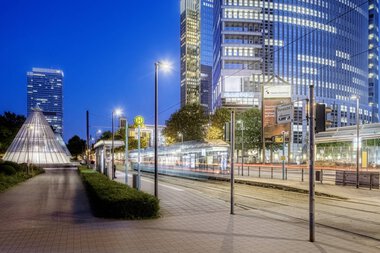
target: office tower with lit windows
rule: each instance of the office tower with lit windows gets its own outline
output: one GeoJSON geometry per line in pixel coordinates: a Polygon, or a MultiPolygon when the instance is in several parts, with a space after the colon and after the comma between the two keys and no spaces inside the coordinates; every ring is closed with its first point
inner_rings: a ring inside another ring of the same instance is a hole
{"type": "Polygon", "coordinates": [[[305,101],[309,94],[309,86],[314,83],[317,102],[323,103],[332,108],[331,119],[335,127],[356,124],[356,102],[352,97],[359,97],[360,101],[359,117],[362,123],[378,122],[378,49],[378,0],[366,2],[355,0],[305,0],[295,1],[273,0],[214,0],[214,38],[213,93],[213,109],[222,106],[222,102],[233,103],[248,108],[261,105],[261,86],[276,77],[291,85],[292,101],[300,101],[294,103],[297,118],[292,123],[291,141],[294,156],[304,148],[307,133],[305,101]]]}
{"type": "Polygon", "coordinates": [[[64,74],[62,70],[52,69],[37,68],[33,68],[31,72],[27,72],[27,112],[28,116],[33,112],[33,108],[39,107],[42,111],[46,119],[53,129],[55,133],[63,135],[63,80],[64,74]]]}
{"type": "Polygon", "coordinates": [[[212,73],[211,75],[213,60],[213,0],[181,0],[181,107],[188,103],[200,103],[204,108],[207,113],[211,107],[211,103],[212,73]]]}
{"type": "Polygon", "coordinates": [[[213,4],[214,0],[200,0],[200,52],[201,74],[200,101],[201,105],[205,108],[206,112],[210,112],[212,109],[212,76],[213,54],[213,4]]]}
{"type": "Polygon", "coordinates": [[[180,5],[180,56],[181,74],[180,78],[181,92],[181,107],[189,103],[200,103],[200,14],[199,7],[200,3],[199,0],[181,0],[180,5]]]}
{"type": "Polygon", "coordinates": [[[379,40],[379,0],[370,0],[368,10],[369,8],[369,50],[368,59],[369,73],[368,77],[369,93],[369,102],[371,103],[372,107],[373,122],[379,122],[379,61],[379,46],[378,48],[379,40]]]}

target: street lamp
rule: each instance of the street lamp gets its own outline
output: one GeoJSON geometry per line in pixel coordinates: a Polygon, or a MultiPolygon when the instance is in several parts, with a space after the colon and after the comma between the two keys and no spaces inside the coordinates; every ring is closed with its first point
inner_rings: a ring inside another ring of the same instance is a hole
{"type": "Polygon", "coordinates": [[[360,147],[359,141],[360,135],[360,130],[359,105],[359,97],[357,96],[352,96],[351,98],[352,100],[356,100],[356,142],[357,146],[356,151],[357,151],[356,160],[356,188],[359,188],[359,165],[360,147]]]}
{"type": "Polygon", "coordinates": [[[155,121],[154,136],[155,134],[154,143],[154,194],[156,198],[158,195],[158,154],[157,150],[158,144],[158,74],[160,67],[164,72],[168,72],[170,71],[172,67],[170,63],[166,61],[158,61],[154,63],[155,67],[155,121]]]}
{"type": "Polygon", "coordinates": [[[112,165],[111,171],[112,169],[112,179],[115,179],[116,177],[115,173],[117,172],[114,169],[115,164],[114,163],[114,115],[119,116],[123,113],[122,112],[121,109],[117,109],[112,111],[112,149],[111,147],[112,160],[111,167],[112,165]]]}

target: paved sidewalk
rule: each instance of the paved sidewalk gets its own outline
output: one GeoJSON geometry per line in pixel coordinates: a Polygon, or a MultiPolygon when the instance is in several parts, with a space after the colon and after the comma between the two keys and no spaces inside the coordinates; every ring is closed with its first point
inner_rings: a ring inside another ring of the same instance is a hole
{"type": "MultiPolygon", "coordinates": [[[[106,220],[95,218],[91,216],[84,190],[77,172],[73,170],[52,170],[0,194],[0,252],[191,252],[380,252],[379,243],[367,242],[363,239],[335,230],[318,227],[317,232],[318,243],[307,242],[307,224],[294,219],[280,217],[255,211],[246,211],[237,207],[235,215],[229,215],[229,204],[221,200],[211,198],[188,188],[173,186],[160,182],[159,189],[163,217],[159,219],[138,221],[106,220]]],[[[150,179],[144,179],[142,185],[144,191],[150,192],[154,189],[150,179]]],[[[118,179],[123,181],[123,173],[117,173],[118,179]]]]}

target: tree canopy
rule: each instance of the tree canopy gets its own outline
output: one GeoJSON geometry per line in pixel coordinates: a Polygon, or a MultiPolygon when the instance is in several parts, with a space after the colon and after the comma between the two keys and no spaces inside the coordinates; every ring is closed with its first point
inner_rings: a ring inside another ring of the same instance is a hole
{"type": "Polygon", "coordinates": [[[166,127],[164,128],[163,133],[165,136],[168,143],[169,144],[180,140],[179,134],[182,134],[184,141],[195,140],[203,140],[205,136],[206,131],[205,130],[206,125],[208,122],[208,118],[202,106],[194,103],[195,104],[188,104],[183,107],[179,110],[172,114],[169,119],[166,123],[166,127]]]}
{"type": "Polygon", "coordinates": [[[72,155],[75,157],[76,157],[84,152],[86,147],[86,141],[80,138],[79,136],[75,135],[68,141],[67,147],[72,155]]]}
{"type": "Polygon", "coordinates": [[[16,135],[19,130],[25,121],[26,120],[25,116],[21,115],[16,115],[15,113],[7,112],[6,112],[2,115],[0,115],[0,153],[5,153],[8,148],[12,142],[16,135]]]}

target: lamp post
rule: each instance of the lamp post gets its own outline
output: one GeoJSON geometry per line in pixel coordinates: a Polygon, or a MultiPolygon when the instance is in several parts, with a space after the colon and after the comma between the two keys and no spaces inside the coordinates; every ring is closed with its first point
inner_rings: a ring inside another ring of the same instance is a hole
{"type": "Polygon", "coordinates": [[[155,197],[158,197],[158,146],[158,74],[160,67],[165,71],[169,71],[171,68],[171,64],[167,62],[156,61],[154,65],[155,65],[155,117],[154,138],[154,193],[155,197]]]}
{"type": "Polygon", "coordinates": [[[356,151],[356,188],[359,188],[359,172],[360,146],[360,124],[359,105],[359,97],[357,96],[352,96],[351,99],[356,100],[356,146],[357,144],[356,151]]]}
{"type": "Polygon", "coordinates": [[[112,158],[111,167],[112,175],[112,179],[113,179],[117,178],[115,176],[116,171],[114,169],[115,164],[114,163],[114,115],[118,116],[121,115],[121,110],[119,109],[115,109],[117,110],[112,111],[112,141],[111,152],[112,158]]]}

